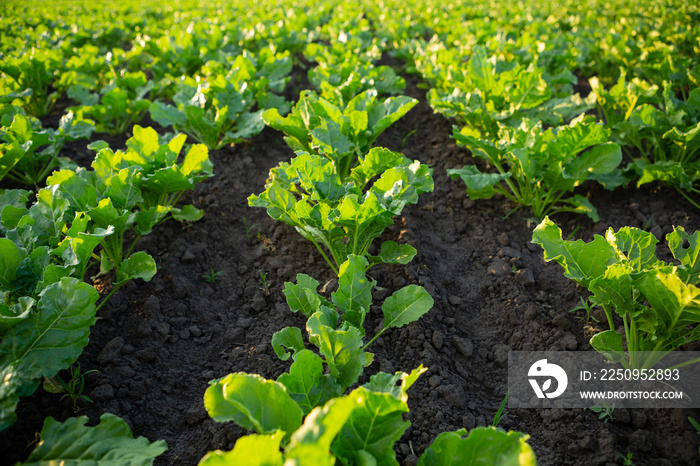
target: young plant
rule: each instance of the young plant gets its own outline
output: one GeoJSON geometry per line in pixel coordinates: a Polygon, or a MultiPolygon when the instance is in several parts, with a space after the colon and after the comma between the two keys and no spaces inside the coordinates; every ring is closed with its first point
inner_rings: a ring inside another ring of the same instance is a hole
{"type": "Polygon", "coordinates": [[[263,272],[262,269],[258,269],[258,272],[260,280],[262,287],[266,294],[269,294],[269,286],[267,282],[267,272],[263,272]]]}
{"type": "Polygon", "coordinates": [[[377,100],[377,90],[370,89],[356,96],[344,106],[336,105],[310,91],[303,91],[299,100],[288,116],[283,118],[276,109],[267,110],[262,116],[266,124],[286,134],[285,141],[294,151],[302,151],[326,157],[333,163],[334,171],[342,183],[348,177],[355,166],[362,163],[365,156],[378,136],[417,104],[416,100],[406,96],[390,97],[383,101],[377,100]]]}
{"type": "Polygon", "coordinates": [[[499,193],[518,205],[516,209],[523,206],[530,207],[537,218],[542,219],[545,215],[560,212],[571,212],[587,214],[593,221],[598,221],[597,209],[582,195],[565,196],[588,179],[606,181],[606,175],[613,173],[621,162],[621,151],[617,144],[607,142],[610,132],[595,122],[592,117],[582,116],[566,126],[542,130],[541,122],[524,121],[518,128],[500,125],[500,139],[497,143],[459,132],[455,126],[453,136],[459,144],[469,148],[474,155],[487,161],[496,169],[497,173],[483,173],[474,165],[446,170],[452,178],[461,178],[467,186],[467,195],[472,199],[487,199],[499,193]]]}
{"type": "Polygon", "coordinates": [[[116,269],[117,280],[109,296],[126,283],[135,278],[141,278],[147,281],[155,274],[156,268],[154,260],[144,252],[131,253],[138,239],[171,216],[180,221],[197,221],[204,214],[193,206],[175,207],[182,194],[213,174],[207,150],[203,145],[191,146],[181,163],[177,161],[186,138],[183,134],[176,135],[166,144],[160,144],[157,133],[151,128],[142,128],[136,124],[134,128],[134,136],[127,141],[127,150],[114,152],[101,142],[90,146],[100,150],[92,164],[92,172],[84,169],[56,171],[47,181],[51,188],[60,192],[69,203],[66,215],[74,215],[83,211],[90,232],[106,231],[111,228],[112,234],[103,238],[99,259],[101,274],[116,269]],[[134,231],[134,239],[125,251],[124,246],[125,235],[134,231]]]}
{"type": "Polygon", "coordinates": [[[41,54],[33,48],[31,52],[14,59],[4,57],[0,65],[0,72],[6,76],[0,81],[0,103],[10,103],[16,100],[21,101],[24,108],[29,114],[38,117],[43,117],[49,114],[64,89],[59,87],[52,92],[52,85],[58,85],[55,79],[56,70],[60,69],[61,57],[59,52],[55,50],[41,54]]]}
{"type": "Polygon", "coordinates": [[[445,49],[426,50],[425,56],[417,56],[416,62],[425,79],[434,84],[426,96],[432,108],[450,118],[454,118],[463,127],[461,132],[477,139],[498,140],[501,125],[517,127],[523,119],[542,121],[549,125],[560,125],[592,107],[593,101],[583,100],[577,93],[555,99],[552,90],[560,85],[570,85],[573,75],[570,71],[554,77],[546,76],[544,70],[532,64],[528,66],[509,61],[503,61],[497,56],[489,56],[484,46],[470,46],[466,49],[445,49]],[[466,55],[469,63],[463,64],[466,55]]]}
{"type": "Polygon", "coordinates": [[[669,352],[683,345],[700,339],[700,289],[697,285],[700,281],[700,242],[697,232],[689,236],[682,227],[676,227],[666,237],[669,249],[679,264],[675,265],[657,259],[655,253],[658,240],[652,234],[636,228],[624,227],[615,233],[611,227],[604,237],[596,235],[592,242],[562,240],[560,228],[547,218],[533,231],[533,242],[543,247],[545,261],[554,260],[562,266],[565,276],[591,291],[590,302],[603,308],[609,329],[593,335],[590,345],[609,359],[621,362],[623,367],[631,369],[651,368],[669,352]],[[614,313],[621,318],[624,330],[622,335],[615,330],[614,313]]]}
{"type": "Polygon", "coordinates": [[[78,101],[81,106],[72,108],[80,115],[96,121],[96,129],[97,133],[121,134],[130,128],[133,123],[139,123],[152,102],[146,97],[154,87],[154,82],[148,80],[145,74],[140,72],[124,72],[114,75],[114,80],[98,93],[92,93],[89,88],[78,84],[71,86],[68,90],[68,96],[78,101]]]}
{"type": "Polygon", "coordinates": [[[286,54],[275,54],[269,51],[262,51],[256,56],[246,52],[236,57],[230,65],[213,62],[208,63],[203,69],[204,79],[184,77],[176,83],[176,92],[173,97],[175,105],[154,102],[150,107],[151,118],[163,126],[173,126],[176,130],[184,132],[213,150],[246,140],[259,133],[264,127],[261,115],[263,110],[271,108],[285,113],[290,109],[285,99],[277,94],[283,90],[292,66],[291,58],[286,54]]]}
{"type": "Polygon", "coordinates": [[[506,406],[509,394],[509,390],[505,396],[494,417],[493,421],[492,426],[502,431],[498,426],[504,417],[508,414],[505,410],[505,406],[506,406]]]}
{"type": "Polygon", "coordinates": [[[353,170],[343,180],[337,173],[333,162],[325,157],[300,151],[289,163],[284,162],[271,170],[265,191],[258,196],[252,195],[248,198],[249,206],[266,208],[271,217],[295,227],[300,234],[315,245],[336,275],[339,267],[352,254],[367,257],[370,261],[369,266],[379,263],[408,263],[416,253],[414,248],[408,245],[398,245],[392,241],[384,242],[378,256],[369,255],[368,250],[374,239],[380,236],[384,229],[393,223],[392,216],[400,214],[405,205],[417,203],[419,193],[433,191],[433,182],[430,169],[417,161],[411,162],[402,155],[383,148],[373,148],[353,170]],[[378,176],[377,180],[367,189],[368,182],[378,176]]]}
{"type": "MultiPolygon", "coordinates": [[[[309,461],[315,464],[334,464],[336,459],[348,464],[370,461],[377,464],[395,464],[394,444],[410,424],[402,418],[408,411],[407,390],[427,369],[420,366],[409,374],[398,372],[394,375],[381,372],[371,377],[369,382],[344,395],[371,362],[374,356],[364,351],[373,340],[363,347],[363,320],[371,304],[373,283],[365,275],[366,260],[358,256],[351,256],[341,267],[338,287],[330,302],[317,293],[318,282],[303,274],[297,274],[297,284],[286,283],[284,292],[291,310],[303,313],[308,319],[306,327],[310,343],[318,348],[320,355],[305,348],[300,328],[288,327],[274,334],[272,342],[276,354],[283,360],[293,359],[290,369],[275,381],[265,379],[258,375],[239,372],[211,382],[203,400],[209,415],[217,422],[233,421],[245,428],[255,430],[257,434],[240,438],[231,452],[213,451],[203,458],[199,465],[229,464],[249,464],[249,458],[264,459],[265,464],[281,466],[286,461],[309,461]]],[[[477,428],[465,440],[466,430],[441,434],[419,461],[421,465],[449,463],[457,456],[467,458],[476,456],[481,459],[509,458],[524,465],[534,465],[534,455],[522,434],[500,432],[492,428],[477,428]]],[[[402,326],[417,319],[432,307],[433,301],[429,294],[419,286],[409,285],[386,299],[382,307],[385,317],[384,329],[402,326]]]]}
{"type": "Polygon", "coordinates": [[[40,122],[33,118],[25,116],[19,107],[7,106],[0,111],[0,181],[5,177],[30,187],[38,188],[50,173],[60,166],[68,164],[58,157],[65,142],[89,138],[95,129],[91,122],[84,120],[70,112],[62,117],[56,130],[42,128],[40,122]]]}
{"type": "Polygon", "coordinates": [[[159,440],[152,443],[144,437],[134,438],[131,429],[124,420],[110,413],[105,413],[100,418],[100,423],[93,427],[86,427],[88,416],[70,418],[62,424],[51,417],[47,417],[40,435],[41,440],[33,450],[24,464],[28,465],[45,464],[97,464],[104,463],[152,465],[155,458],[167,450],[165,441],[159,440]]]}
{"type": "Polygon", "coordinates": [[[207,283],[214,284],[221,274],[223,274],[223,271],[216,271],[216,273],[210,265],[208,273],[203,273],[201,276],[207,283]]]}
{"type": "Polygon", "coordinates": [[[591,411],[599,415],[599,419],[603,420],[604,423],[611,422],[615,421],[614,420],[613,414],[615,406],[614,403],[611,405],[594,405],[589,408],[591,411]]]}
{"type": "Polygon", "coordinates": [[[255,229],[258,225],[259,227],[259,222],[249,226],[245,217],[243,217],[242,220],[245,228],[245,232],[246,238],[250,238],[252,234],[253,229],[255,229]]]}
{"type": "Polygon", "coordinates": [[[61,399],[68,397],[72,400],[74,413],[79,410],[78,400],[84,400],[90,403],[94,403],[92,399],[83,393],[85,385],[85,376],[88,374],[98,372],[96,369],[81,372],[80,364],[76,362],[76,365],[71,365],[69,369],[69,378],[65,382],[60,376],[50,377],[44,377],[43,389],[50,393],[65,393],[61,399]]]}

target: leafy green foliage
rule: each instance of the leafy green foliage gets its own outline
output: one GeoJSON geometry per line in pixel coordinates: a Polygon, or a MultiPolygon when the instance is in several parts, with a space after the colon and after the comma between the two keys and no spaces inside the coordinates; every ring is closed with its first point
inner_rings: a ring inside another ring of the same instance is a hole
{"type": "Polygon", "coordinates": [[[152,443],[144,437],[134,439],[131,430],[123,419],[106,412],[101,416],[99,425],[92,427],[85,427],[88,418],[84,416],[69,419],[62,424],[51,417],[46,419],[40,435],[41,441],[22,465],[27,466],[55,464],[128,464],[136,466],[151,466],[155,458],[168,449],[165,441],[161,440],[152,443]]]}
{"type": "Polygon", "coordinates": [[[300,405],[306,408],[305,412],[343,391],[356,382],[364,367],[371,363],[372,355],[363,351],[388,329],[400,327],[418,319],[432,308],[433,300],[421,286],[410,285],[401,289],[385,300],[382,308],[385,318],[384,327],[363,347],[365,331],[363,324],[372,302],[371,292],[376,282],[367,279],[365,272],[368,263],[366,259],[360,256],[351,255],[346,262],[341,265],[337,289],[329,301],[317,293],[318,282],[302,273],[297,275],[297,284],[286,283],[284,293],[291,311],[303,313],[308,319],[306,327],[310,341],[319,351],[330,371],[330,375],[324,374],[321,358],[304,349],[301,333],[292,328],[284,329],[273,336],[273,349],[284,361],[290,357],[283,347],[291,348],[295,352],[290,373],[280,377],[300,405]],[[294,391],[300,387],[307,387],[303,392],[294,391]],[[314,405],[309,404],[312,398],[318,400],[314,405]]]}
{"type": "Polygon", "coordinates": [[[54,51],[50,52],[25,54],[11,60],[4,59],[0,65],[0,72],[5,75],[0,82],[0,103],[11,103],[18,100],[30,115],[41,117],[49,114],[63,90],[59,88],[50,93],[51,88],[55,81],[55,72],[60,62],[60,55],[54,51]]]}
{"type": "Polygon", "coordinates": [[[661,261],[655,256],[657,240],[652,234],[635,228],[625,227],[616,232],[609,228],[605,238],[598,236],[591,242],[562,240],[560,229],[546,217],[533,233],[533,242],[542,246],[546,261],[554,260],[564,268],[564,275],[592,291],[590,301],[602,307],[607,317],[609,329],[592,336],[591,346],[612,360],[620,361],[628,368],[650,368],[670,351],[690,342],[700,340],[700,330],[696,325],[700,320],[700,264],[697,260],[700,250],[697,232],[692,235],[687,234],[682,227],[676,227],[666,238],[673,256],[681,264],[675,265],[661,261]],[[623,320],[624,335],[617,333],[613,318],[613,312],[623,320]]]}
{"type": "Polygon", "coordinates": [[[288,116],[283,118],[276,109],[271,109],[262,114],[266,124],[286,134],[285,140],[292,149],[326,157],[332,162],[335,174],[343,181],[349,176],[351,171],[357,164],[361,164],[376,138],[417,104],[416,100],[406,96],[390,97],[382,101],[378,100],[376,90],[370,89],[357,95],[343,106],[336,105],[310,91],[303,91],[297,103],[288,116]]]}
{"type": "Polygon", "coordinates": [[[98,293],[93,287],[74,278],[64,277],[44,289],[36,305],[36,311],[17,323],[4,333],[0,348],[0,371],[5,375],[3,391],[3,403],[0,407],[0,431],[16,421],[15,409],[20,397],[29,395],[35,391],[42,377],[54,377],[59,370],[66,368],[76,361],[82,350],[87,345],[90,328],[95,322],[95,304],[98,298],[98,293]]]}
{"type": "Polygon", "coordinates": [[[382,247],[379,256],[370,256],[368,250],[374,239],[380,236],[384,229],[393,223],[392,216],[400,214],[405,205],[417,203],[419,193],[433,191],[433,182],[430,169],[417,161],[411,162],[402,155],[383,148],[373,148],[343,181],[337,174],[333,162],[325,157],[300,151],[289,163],[284,162],[271,170],[265,191],[258,196],[252,194],[248,200],[250,206],[265,207],[271,217],[295,227],[304,238],[314,243],[334,271],[352,254],[368,257],[375,263],[407,263],[415,254],[415,250],[407,245],[400,246],[392,242],[382,247]],[[366,190],[367,185],[376,175],[380,177],[366,190]],[[330,260],[322,247],[330,253],[330,260]]]}
{"type": "Polygon", "coordinates": [[[482,464],[532,466],[536,465],[535,455],[527,441],[529,437],[518,432],[503,432],[493,427],[477,427],[467,434],[466,428],[457,431],[441,433],[428,448],[418,461],[418,466],[447,466],[457,464],[468,466],[482,464]]]}
{"type": "Polygon", "coordinates": [[[222,64],[210,63],[204,70],[209,76],[204,80],[185,78],[177,82],[177,92],[173,95],[174,106],[155,101],[150,107],[151,118],[163,126],[173,126],[176,130],[184,132],[211,149],[220,149],[227,145],[244,141],[259,133],[264,127],[261,115],[264,110],[270,108],[286,113],[289,109],[284,99],[273,92],[281,92],[292,65],[291,60],[287,54],[278,56],[262,53],[256,58],[248,54],[242,55],[232,63],[233,69],[228,74],[222,64]]]}
{"type": "Polygon", "coordinates": [[[114,80],[97,93],[91,93],[90,89],[80,84],[75,84],[68,89],[68,96],[78,101],[81,106],[73,108],[79,115],[96,121],[96,129],[97,133],[123,134],[133,123],[139,123],[152,102],[146,97],[154,87],[154,82],[148,80],[145,74],[140,72],[125,72],[120,75],[116,75],[114,80]]]}
{"type": "Polygon", "coordinates": [[[496,169],[498,173],[484,173],[474,166],[467,166],[460,169],[448,169],[448,174],[454,178],[460,177],[466,183],[468,196],[474,199],[489,198],[496,194],[501,194],[521,206],[531,207],[536,217],[542,218],[549,213],[566,211],[586,214],[594,221],[598,220],[597,212],[587,199],[580,195],[564,197],[587,179],[610,180],[604,177],[613,173],[622,160],[618,144],[606,142],[610,132],[587,117],[580,117],[566,126],[543,130],[540,122],[525,121],[517,128],[501,125],[500,140],[496,143],[461,133],[454,127],[454,137],[460,144],[469,148],[475,156],[485,159],[496,169]]]}
{"type": "Polygon", "coordinates": [[[6,176],[10,179],[28,186],[37,187],[55,169],[64,162],[58,158],[64,143],[75,140],[89,138],[94,130],[92,123],[76,116],[71,112],[67,113],[60,121],[57,130],[42,128],[40,123],[35,119],[25,116],[20,108],[9,106],[3,109],[0,114],[0,180],[6,176]]]}
{"type": "Polygon", "coordinates": [[[202,217],[202,212],[192,206],[173,207],[185,191],[193,189],[195,184],[211,176],[213,167],[208,157],[208,150],[202,145],[192,146],[180,162],[179,155],[186,138],[185,134],[176,135],[165,144],[160,144],[157,133],[151,128],[142,128],[136,124],[134,128],[134,136],[128,140],[126,151],[114,151],[98,143],[99,152],[92,164],[93,171],[82,169],[57,171],[46,181],[70,203],[66,211],[70,216],[83,211],[89,222],[89,230],[93,232],[113,227],[115,233],[103,238],[101,256],[101,269],[103,274],[116,267],[119,285],[135,277],[149,279],[155,271],[155,264],[150,257],[146,258],[142,255],[128,257],[133,246],[124,253],[123,242],[126,233],[133,229],[137,233],[134,242],[142,235],[150,233],[153,227],[171,217],[181,221],[195,221],[202,217]],[[144,270],[153,271],[142,276],[144,270]]]}

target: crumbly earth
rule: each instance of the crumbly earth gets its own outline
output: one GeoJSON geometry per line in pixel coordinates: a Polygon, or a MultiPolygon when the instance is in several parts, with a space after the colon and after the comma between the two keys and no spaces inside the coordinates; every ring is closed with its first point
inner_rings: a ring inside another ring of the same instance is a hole
{"type": "MultiPolygon", "coordinates": [[[[216,176],[200,185],[184,200],[206,210],[204,219],[185,228],[173,221],[162,225],[137,245],[155,257],[159,271],[150,283],[133,282],[118,292],[101,312],[80,362],[82,370],[99,370],[87,376],[85,392],[95,401],[74,412],[70,401],[41,390],[19,403],[17,424],[0,435],[0,461],[10,464],[27,456],[46,415],[62,420],[75,415],[87,415],[94,424],[105,411],[124,417],[138,435],[167,441],[169,448],[155,463],[193,465],[211,449],[229,450],[246,431],[232,423],[219,424],[208,418],[202,400],[209,381],[239,370],[276,379],[289,365],[277,359],[270,344],[272,334],[286,326],[305,326],[304,318],[289,311],[282,294],[283,284],[302,272],[318,279],[328,294],[336,288],[332,273],[316,250],[290,227],[270,219],[264,210],[247,207],[247,196],[262,191],[269,168],[293,156],[279,133],[268,128],[249,143],[211,152],[216,176]],[[211,270],[222,273],[212,284],[201,277],[211,270]]],[[[421,364],[430,368],[409,391],[410,427],[395,447],[399,463],[411,466],[440,432],[491,424],[506,391],[508,350],[588,350],[589,329],[581,313],[569,313],[588,292],[564,277],[559,265],[544,263],[540,247],[530,243],[534,223],[525,208],[506,216],[515,206],[503,199],[473,201],[466,199],[463,182],[447,177],[445,170],[477,162],[451,139],[451,123],[432,112],[416,79],[408,76],[407,94],[420,99],[420,104],[382,136],[378,143],[428,164],[434,169],[435,192],[422,195],[418,205],[407,207],[381,239],[413,244],[419,253],[407,266],[379,266],[370,271],[379,286],[374,295],[376,304],[402,286],[413,283],[423,285],[435,299],[435,307],[419,321],[387,332],[370,349],[377,354],[360,383],[379,371],[409,371],[421,364]]],[[[691,410],[614,410],[614,421],[605,423],[589,410],[577,409],[509,410],[500,426],[527,433],[541,465],[594,465],[623,464],[619,455],[632,452],[635,465],[699,465],[698,436],[686,419],[700,414],[691,410]]],[[[588,183],[579,190],[599,208],[601,221],[596,225],[583,216],[557,215],[554,219],[566,233],[587,240],[611,227],[633,226],[648,229],[660,238],[678,224],[693,232],[700,227],[699,214],[676,192],[661,186],[621,189],[611,193],[588,183]]],[[[70,145],[78,162],[88,164],[91,157],[82,140],[70,145]]],[[[368,335],[383,321],[377,304],[367,318],[368,335]]],[[[297,71],[287,97],[294,100],[306,82],[297,71]]],[[[113,148],[124,147],[125,136],[110,139],[113,148]]],[[[96,280],[104,295],[108,290],[109,279],[96,280]]]]}

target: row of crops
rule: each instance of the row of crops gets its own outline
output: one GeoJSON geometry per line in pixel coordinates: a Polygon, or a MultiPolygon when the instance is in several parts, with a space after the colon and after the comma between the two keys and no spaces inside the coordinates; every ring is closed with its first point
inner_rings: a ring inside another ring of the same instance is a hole
{"type": "MultiPolygon", "coordinates": [[[[368,384],[356,385],[374,359],[368,349],[379,336],[415,321],[432,309],[433,299],[421,285],[406,285],[380,303],[372,303],[377,283],[366,272],[376,264],[407,265],[419,252],[411,245],[376,241],[402,211],[434,187],[431,167],[374,143],[380,135],[418,103],[403,94],[405,72],[421,77],[430,106],[453,123],[453,138],[479,161],[447,173],[466,184],[466,196],[476,200],[498,196],[542,221],[533,234],[548,260],[560,262],[567,276],[591,291],[590,304],[603,307],[609,328],[592,337],[590,346],[636,369],[656,362],[636,359],[632,352],[672,350],[699,338],[700,242],[679,227],[666,237],[676,264],[656,259],[657,238],[645,231],[626,227],[588,243],[566,240],[548,216],[571,211],[598,222],[597,210],[579,186],[598,182],[611,191],[659,182],[675,188],[696,208],[700,167],[700,8],[689,4],[619,2],[594,2],[583,12],[576,3],[545,2],[538,5],[480,2],[379,2],[371,6],[353,2],[235,5],[226,2],[146,4],[134,15],[131,3],[107,6],[84,3],[27,5],[12,3],[2,6],[0,49],[0,284],[4,299],[0,306],[0,430],[14,424],[19,401],[39,389],[62,391],[56,375],[77,362],[101,308],[122,286],[134,280],[149,281],[157,272],[156,262],[137,242],[165,221],[196,222],[205,214],[193,205],[182,205],[182,195],[215,174],[208,152],[247,142],[268,126],[283,133],[295,156],[271,169],[263,192],[249,196],[249,206],[265,208],[272,218],[291,226],[315,247],[338,281],[329,298],[318,292],[319,282],[298,269],[295,282],[283,286],[289,310],[305,315],[306,342],[301,327],[280,328],[270,342],[278,358],[292,364],[276,381],[251,373],[234,373],[213,381],[203,397],[206,410],[215,421],[232,421],[257,433],[240,438],[231,452],[212,451],[200,464],[306,464],[396,464],[394,445],[408,428],[408,389],[426,369],[421,364],[410,373],[373,373],[368,384]],[[82,144],[95,154],[88,166],[78,166],[67,149],[82,144]],[[385,315],[382,329],[364,329],[365,317],[373,305],[385,315]],[[116,135],[129,135],[125,148],[111,147],[105,140],[116,135]],[[299,75],[306,74],[312,89],[298,89],[299,75]],[[107,276],[110,286],[95,289],[96,277],[107,276]]],[[[164,442],[134,439],[125,421],[106,413],[98,427],[86,427],[87,417],[46,421],[40,442],[27,461],[136,458],[147,465],[167,448],[164,442]]],[[[417,464],[535,464],[534,454],[524,434],[482,427],[439,434],[417,464]]]]}

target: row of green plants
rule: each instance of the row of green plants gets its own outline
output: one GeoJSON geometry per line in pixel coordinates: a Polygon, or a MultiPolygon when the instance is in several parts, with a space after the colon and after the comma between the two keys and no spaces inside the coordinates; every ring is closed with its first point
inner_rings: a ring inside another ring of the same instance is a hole
{"type": "MultiPolygon", "coordinates": [[[[148,253],[134,250],[139,238],[170,218],[183,222],[198,221],[204,213],[192,205],[176,206],[184,193],[214,174],[207,147],[198,143],[183,150],[187,136],[180,134],[161,140],[155,130],[136,125],[125,149],[114,152],[103,140],[89,145],[97,153],[89,169],[78,167],[56,169],[46,180],[47,186],[35,192],[10,188],[0,192],[0,289],[3,299],[0,305],[0,369],[3,379],[0,409],[0,431],[12,425],[17,419],[16,409],[21,397],[30,396],[44,381],[44,387],[79,396],[83,386],[69,385],[85,375],[71,369],[72,379],[62,384],[58,372],[72,367],[89,341],[90,331],[100,310],[117,290],[134,279],[150,281],[156,272],[156,263],[148,253]],[[91,283],[102,275],[102,297],[91,283]]],[[[27,464],[93,455],[95,459],[127,457],[133,448],[133,457],[147,462],[167,449],[163,440],[152,444],[143,438],[135,440],[124,420],[105,414],[100,425],[94,428],[85,428],[86,418],[71,419],[62,425],[48,417],[42,432],[42,443],[31,455],[27,464]]],[[[15,125],[22,115],[19,111],[15,116],[15,125]]]]}
{"type": "MultiPolygon", "coordinates": [[[[285,283],[284,295],[292,312],[301,312],[306,318],[307,344],[299,327],[287,327],[273,334],[272,347],[282,361],[292,360],[289,370],[273,380],[241,372],[212,381],[205,394],[205,406],[212,419],[221,422],[232,421],[257,433],[240,438],[230,452],[211,451],[199,464],[252,464],[250,457],[265,457],[265,464],[390,464],[397,464],[394,446],[410,424],[402,416],[409,411],[407,389],[428,369],[421,366],[409,373],[374,373],[368,382],[352,390],[375,356],[366,350],[387,330],[413,323],[433,307],[433,299],[423,287],[411,284],[391,294],[380,307],[385,321],[374,337],[366,335],[364,321],[373,307],[372,292],[377,283],[366,272],[377,264],[406,264],[418,253],[412,246],[389,241],[382,243],[376,256],[369,253],[373,243],[406,205],[418,203],[419,194],[434,190],[431,168],[385,148],[371,146],[378,136],[418,102],[403,96],[378,99],[378,89],[337,85],[338,80],[316,86],[321,92],[304,91],[289,116],[282,118],[276,110],[267,110],[262,117],[268,125],[285,133],[285,140],[297,156],[272,169],[263,193],[249,196],[249,205],[266,208],[271,218],[287,223],[314,244],[338,280],[338,286],[328,299],[317,292],[319,282],[300,272],[295,283],[285,283]]],[[[466,429],[442,433],[418,460],[418,464],[535,464],[535,458],[524,434],[480,427],[467,433],[466,429]]],[[[354,65],[366,71],[367,64],[354,65]]],[[[361,57],[362,48],[354,52],[361,57]]]]}
{"type": "Polygon", "coordinates": [[[396,54],[407,60],[409,72],[417,73],[429,84],[428,99],[433,109],[455,122],[453,136],[457,144],[467,148],[484,163],[448,170],[450,176],[464,180],[469,198],[481,199],[500,194],[518,207],[530,207],[537,218],[563,211],[586,214],[595,222],[599,218],[593,204],[575,189],[590,179],[609,189],[634,183],[639,186],[656,180],[679,190],[695,207],[700,153],[700,121],[698,117],[700,70],[696,5],[682,5],[670,10],[661,2],[649,2],[641,8],[628,2],[594,3],[584,10],[572,3],[546,2],[537,5],[472,3],[418,8],[411,2],[384,2],[370,17],[383,26],[379,36],[394,43],[396,54]],[[396,7],[399,14],[386,15],[396,7]],[[639,31],[653,31],[648,36],[639,31]]]}

